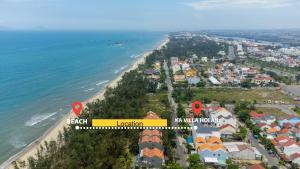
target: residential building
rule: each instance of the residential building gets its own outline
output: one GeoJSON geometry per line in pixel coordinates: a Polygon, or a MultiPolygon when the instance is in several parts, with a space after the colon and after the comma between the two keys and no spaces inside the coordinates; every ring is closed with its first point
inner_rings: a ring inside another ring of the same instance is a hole
{"type": "MultiPolygon", "coordinates": [[[[161,138],[163,133],[159,130],[144,130],[140,133],[139,146],[139,154],[137,160],[137,166],[141,167],[159,169],[164,165],[164,151],[163,142],[161,138]]],[[[145,118],[146,119],[159,119],[160,117],[155,113],[151,111],[149,112],[148,112],[145,118]]]]}
{"type": "Polygon", "coordinates": [[[257,151],[255,147],[251,147],[251,145],[243,142],[224,142],[223,144],[226,149],[228,152],[228,156],[233,159],[244,160],[255,160],[259,159],[259,161],[262,157],[262,155],[258,150],[257,151]]]}

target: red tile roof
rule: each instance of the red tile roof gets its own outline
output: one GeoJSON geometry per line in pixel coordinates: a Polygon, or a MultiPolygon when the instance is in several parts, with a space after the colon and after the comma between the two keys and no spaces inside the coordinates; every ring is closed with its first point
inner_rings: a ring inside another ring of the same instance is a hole
{"type": "Polygon", "coordinates": [[[275,123],[273,123],[269,126],[272,128],[279,126],[275,123]]]}
{"type": "Polygon", "coordinates": [[[282,145],[285,147],[287,147],[297,143],[293,142],[295,141],[290,140],[282,145]]]}
{"type": "Polygon", "coordinates": [[[250,165],[249,169],[265,169],[262,165],[258,164],[255,164],[251,166],[250,165]]]}
{"type": "Polygon", "coordinates": [[[280,142],[284,140],[290,141],[289,140],[291,139],[287,136],[279,136],[274,139],[276,142],[280,142]]]}
{"type": "Polygon", "coordinates": [[[162,133],[158,130],[143,130],[141,134],[143,136],[147,136],[145,135],[150,136],[156,135],[157,136],[162,136],[162,133]]]}
{"type": "Polygon", "coordinates": [[[164,156],[162,151],[156,148],[152,149],[147,148],[143,148],[142,150],[143,152],[143,156],[149,157],[153,157],[155,156],[161,158],[162,160],[164,156]]]}
{"type": "Polygon", "coordinates": [[[253,118],[261,118],[267,115],[263,114],[260,114],[254,111],[252,111],[251,113],[250,111],[250,116],[253,118]]]}
{"type": "Polygon", "coordinates": [[[295,124],[295,127],[300,128],[300,122],[299,122],[295,124]]]}
{"type": "Polygon", "coordinates": [[[267,123],[259,123],[256,125],[260,128],[267,125],[265,124],[267,123]]]}
{"type": "Polygon", "coordinates": [[[146,117],[144,118],[147,119],[160,119],[160,117],[155,113],[151,111],[149,112],[148,112],[146,117]]]}
{"type": "Polygon", "coordinates": [[[162,139],[161,141],[160,137],[156,136],[143,136],[140,141],[142,143],[149,142],[158,143],[162,144],[162,139]]]}
{"type": "Polygon", "coordinates": [[[278,134],[285,134],[289,132],[290,131],[286,128],[282,129],[281,130],[276,133],[278,134]]]}
{"type": "Polygon", "coordinates": [[[234,127],[233,126],[229,124],[226,124],[221,126],[218,128],[223,129],[229,127],[236,128],[234,127]]]}
{"type": "Polygon", "coordinates": [[[283,126],[285,128],[289,128],[293,126],[291,123],[284,123],[283,126]]]}
{"type": "Polygon", "coordinates": [[[295,153],[291,155],[290,156],[290,160],[293,160],[299,157],[300,157],[300,153],[295,153]]]}

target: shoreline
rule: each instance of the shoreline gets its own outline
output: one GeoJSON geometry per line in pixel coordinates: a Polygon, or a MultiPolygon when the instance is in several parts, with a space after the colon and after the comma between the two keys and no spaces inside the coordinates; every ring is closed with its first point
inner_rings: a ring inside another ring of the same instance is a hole
{"type": "MultiPolygon", "coordinates": [[[[26,147],[16,154],[12,156],[7,160],[0,165],[0,169],[13,169],[14,167],[12,163],[12,162],[17,161],[24,161],[24,159],[27,163],[27,158],[35,155],[37,150],[40,146],[42,144],[46,141],[57,140],[57,135],[58,137],[59,132],[62,132],[64,127],[68,127],[66,120],[70,118],[76,118],[76,117],[72,111],[71,109],[63,118],[59,120],[38,138],[34,141],[26,146],[26,147]]],[[[150,51],[145,52],[141,57],[137,58],[129,68],[125,70],[121,73],[113,80],[108,84],[104,86],[104,88],[91,97],[86,100],[87,101],[82,102],[85,108],[86,103],[93,102],[99,99],[99,100],[103,100],[104,98],[104,94],[106,90],[107,87],[114,88],[116,87],[118,83],[122,78],[125,73],[135,69],[141,64],[145,63],[145,58],[150,55],[153,51],[157,49],[159,50],[169,42],[169,37],[165,37],[160,43],[157,47],[150,51]]]]}

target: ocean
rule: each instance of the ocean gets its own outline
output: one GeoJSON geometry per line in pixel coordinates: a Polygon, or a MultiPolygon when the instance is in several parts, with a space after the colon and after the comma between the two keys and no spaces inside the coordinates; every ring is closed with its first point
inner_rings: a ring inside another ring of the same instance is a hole
{"type": "Polygon", "coordinates": [[[0,34],[0,164],[13,155],[17,153],[39,137],[49,128],[70,111],[72,102],[76,100],[84,101],[104,89],[104,86],[114,79],[121,73],[132,65],[134,61],[144,53],[157,47],[162,40],[166,37],[166,33],[160,32],[116,32],[112,31],[94,32],[40,31],[2,31],[0,34]]]}

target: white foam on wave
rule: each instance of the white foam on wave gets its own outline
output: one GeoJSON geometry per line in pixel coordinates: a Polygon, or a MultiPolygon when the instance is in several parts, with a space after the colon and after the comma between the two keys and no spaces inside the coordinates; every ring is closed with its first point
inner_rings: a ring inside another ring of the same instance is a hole
{"type": "Polygon", "coordinates": [[[14,137],[16,138],[11,139],[9,143],[15,148],[19,149],[25,147],[27,144],[19,139],[20,138],[14,137]]]}
{"type": "Polygon", "coordinates": [[[25,126],[33,126],[43,121],[48,119],[53,116],[57,114],[57,112],[52,112],[54,113],[39,114],[37,114],[32,117],[31,118],[31,119],[25,122],[25,126]]]}
{"type": "Polygon", "coordinates": [[[92,91],[96,88],[90,88],[83,91],[87,92],[92,91]]]}
{"type": "Polygon", "coordinates": [[[133,55],[132,55],[129,57],[134,59],[137,58],[141,56],[141,54],[135,54],[133,55]]]}
{"type": "Polygon", "coordinates": [[[128,67],[128,65],[125,65],[123,66],[113,72],[116,74],[117,74],[122,71],[128,67]]]}
{"type": "Polygon", "coordinates": [[[100,86],[109,82],[109,80],[103,80],[105,81],[100,81],[97,83],[95,84],[98,86],[100,86]]]}

